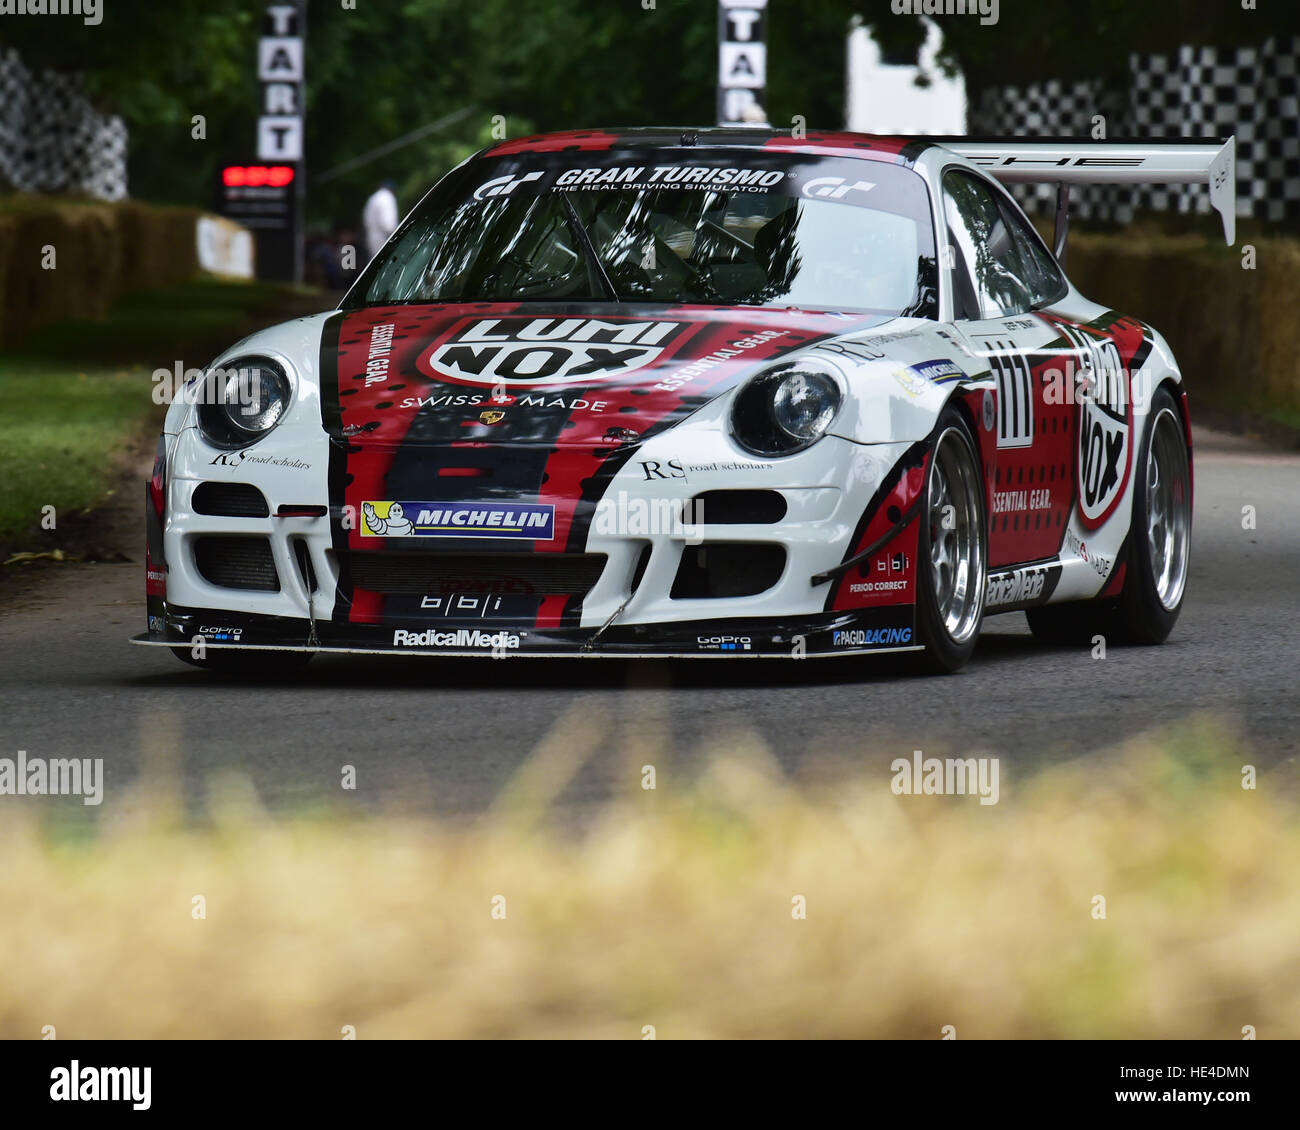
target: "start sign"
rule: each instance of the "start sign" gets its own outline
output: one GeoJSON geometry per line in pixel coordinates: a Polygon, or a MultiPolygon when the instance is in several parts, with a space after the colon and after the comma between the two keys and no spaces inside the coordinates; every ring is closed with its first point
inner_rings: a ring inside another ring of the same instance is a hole
{"type": "Polygon", "coordinates": [[[718,44],[718,125],[768,125],[765,106],[766,66],[765,20],[767,0],[719,0],[718,44]]]}
{"type": "Polygon", "coordinates": [[[260,109],[256,129],[255,161],[248,161],[246,153],[230,153],[231,160],[221,169],[218,189],[218,211],[254,232],[256,243],[256,273],[259,278],[300,282],[303,276],[304,118],[306,0],[281,0],[266,6],[256,53],[256,76],[260,92],[260,109]]]}
{"type": "Polygon", "coordinates": [[[266,162],[298,162],[303,156],[302,96],[304,77],[304,55],[300,12],[297,6],[290,4],[273,4],[266,9],[263,35],[258,44],[258,79],[262,87],[262,108],[257,130],[257,158],[266,162]]]}

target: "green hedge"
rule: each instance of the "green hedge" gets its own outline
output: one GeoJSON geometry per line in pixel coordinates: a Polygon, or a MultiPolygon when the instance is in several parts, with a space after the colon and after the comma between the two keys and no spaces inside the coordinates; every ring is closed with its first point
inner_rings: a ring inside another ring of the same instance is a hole
{"type": "Polygon", "coordinates": [[[0,201],[0,344],[12,345],[37,328],[65,318],[101,318],[114,300],[128,290],[175,285],[199,273],[195,229],[200,210],[153,206],[130,201],[114,204],[56,201],[40,197],[15,196],[0,201]],[[45,269],[46,247],[54,248],[55,268],[45,269]]]}

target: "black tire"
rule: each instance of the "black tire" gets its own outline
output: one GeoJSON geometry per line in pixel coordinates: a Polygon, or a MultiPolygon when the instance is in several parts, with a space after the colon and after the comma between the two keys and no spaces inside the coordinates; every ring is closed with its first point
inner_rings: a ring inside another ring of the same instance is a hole
{"type": "Polygon", "coordinates": [[[1090,642],[1093,635],[1100,634],[1109,637],[1113,635],[1114,601],[1100,601],[1094,600],[1042,606],[1026,610],[1026,617],[1033,635],[1046,643],[1070,645],[1090,642]]]}
{"type": "Polygon", "coordinates": [[[1087,643],[1097,634],[1120,644],[1153,645],[1164,642],[1175,625],[1184,599],[1190,550],[1191,508],[1190,485],[1190,455],[1185,438],[1184,422],[1175,399],[1168,388],[1160,388],[1154,397],[1142,441],[1134,466],[1134,496],[1127,547],[1125,581],[1118,599],[1069,603],[1027,610],[1027,618],[1034,635],[1051,643],[1087,643]],[[1170,503],[1180,507],[1185,541],[1177,548],[1181,558],[1180,576],[1174,581],[1163,571],[1157,579],[1155,554],[1149,536],[1152,490],[1160,488],[1166,482],[1182,494],[1170,503]],[[1152,446],[1159,441],[1167,471],[1173,470],[1172,483],[1160,473],[1153,484],[1150,465],[1152,446]]]}
{"type": "Polygon", "coordinates": [[[916,615],[919,639],[926,649],[919,656],[918,668],[928,673],[953,673],[967,663],[976,647],[983,616],[987,582],[988,521],[983,473],[970,429],[961,412],[950,406],[940,416],[919,517],[916,615]],[[948,587],[944,568],[936,562],[935,537],[953,539],[954,590],[967,594],[959,602],[965,606],[953,631],[953,596],[940,595],[939,586],[948,587]],[[944,530],[943,506],[961,506],[953,515],[959,528],[944,530]],[[946,490],[949,501],[944,503],[942,491],[946,490]]]}
{"type": "Polygon", "coordinates": [[[1176,401],[1169,388],[1160,388],[1153,399],[1140,457],[1135,469],[1134,518],[1130,526],[1128,564],[1123,589],[1114,610],[1113,627],[1120,642],[1146,646],[1164,643],[1177,621],[1185,595],[1190,563],[1191,533],[1191,458],[1186,439],[1185,424],[1176,401]],[[1165,530],[1178,544],[1166,546],[1166,556],[1179,559],[1177,564],[1159,557],[1147,536],[1153,491],[1158,499],[1155,511],[1163,513],[1165,530]],[[1155,447],[1157,471],[1153,477],[1149,465],[1155,447]]]}
{"type": "Polygon", "coordinates": [[[313,657],[313,652],[247,649],[214,646],[207,647],[202,658],[195,657],[191,647],[172,647],[171,652],[184,663],[205,670],[222,674],[265,678],[288,677],[302,670],[313,657]]]}

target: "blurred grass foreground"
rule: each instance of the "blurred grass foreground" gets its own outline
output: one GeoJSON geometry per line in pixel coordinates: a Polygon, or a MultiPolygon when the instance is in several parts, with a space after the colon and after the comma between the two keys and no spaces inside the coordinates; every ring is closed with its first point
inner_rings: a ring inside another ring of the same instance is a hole
{"type": "Polygon", "coordinates": [[[404,815],[277,817],[262,812],[247,786],[217,789],[210,819],[187,831],[177,814],[109,824],[90,840],[62,841],[24,811],[0,824],[0,1037],[37,1039],[52,1024],[60,1037],[324,1037],[466,1037],[884,1037],[939,1039],[949,1024],[959,1038],[1240,1038],[1248,1025],[1263,1039],[1300,1036],[1300,823],[1293,789],[1267,774],[1253,791],[1241,788],[1244,755],[1229,735],[1197,724],[1099,757],[1059,765],[1019,782],[1003,762],[1001,802],[985,807],[973,796],[894,796],[888,776],[849,771],[832,783],[794,784],[778,771],[756,737],[719,747],[689,787],[662,778],[647,792],[634,772],[626,794],[598,810],[580,832],[559,829],[543,781],[564,777],[564,735],[538,752],[492,813],[455,825],[404,815]]]}

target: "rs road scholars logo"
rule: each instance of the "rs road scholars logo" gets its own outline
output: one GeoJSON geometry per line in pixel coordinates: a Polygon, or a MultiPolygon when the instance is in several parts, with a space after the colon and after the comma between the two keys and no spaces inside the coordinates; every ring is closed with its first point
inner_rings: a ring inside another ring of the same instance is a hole
{"type": "Polygon", "coordinates": [[[554,538],[554,506],[529,503],[445,502],[389,501],[363,501],[361,535],[372,537],[409,537],[516,539],[548,542],[554,538]]]}

